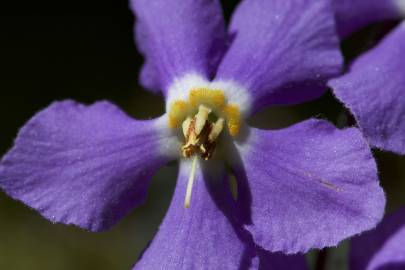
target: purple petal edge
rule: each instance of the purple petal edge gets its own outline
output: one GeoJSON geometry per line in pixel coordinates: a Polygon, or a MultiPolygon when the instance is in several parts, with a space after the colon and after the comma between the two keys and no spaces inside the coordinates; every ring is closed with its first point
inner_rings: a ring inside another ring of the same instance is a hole
{"type": "Polygon", "coordinates": [[[331,80],[329,84],[337,98],[352,112],[355,117],[360,128],[371,145],[381,149],[400,154],[405,154],[405,58],[402,56],[405,49],[405,23],[402,23],[391,33],[376,47],[362,55],[352,64],[348,73],[338,78],[331,80]]]}

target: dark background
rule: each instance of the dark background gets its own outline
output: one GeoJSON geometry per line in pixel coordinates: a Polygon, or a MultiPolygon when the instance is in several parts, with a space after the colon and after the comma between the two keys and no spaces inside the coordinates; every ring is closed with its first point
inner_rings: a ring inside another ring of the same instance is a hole
{"type": "MultiPolygon", "coordinates": [[[[104,99],[112,101],[135,118],[143,119],[158,116],[164,112],[163,98],[144,92],[137,82],[138,74],[143,59],[136,50],[133,38],[134,18],[129,9],[127,1],[73,1],[48,2],[20,1],[0,7],[0,155],[10,148],[18,130],[34,113],[50,104],[54,100],[72,99],[86,103],[104,99]]],[[[130,269],[149,241],[153,238],[168,206],[176,178],[176,167],[174,163],[160,170],[154,178],[146,204],[134,210],[121,222],[110,231],[102,233],[91,233],[69,226],[51,224],[34,211],[0,193],[0,269],[39,269],[44,270],[99,269],[130,269]]],[[[325,118],[342,127],[346,124],[347,115],[340,103],[328,92],[320,100],[287,108],[271,108],[250,119],[252,125],[267,128],[281,128],[311,117],[325,118]]],[[[389,201],[388,209],[393,210],[405,202],[405,158],[386,153],[376,152],[382,179],[389,201]]],[[[349,60],[362,51],[374,45],[396,22],[391,22],[372,26],[344,42],[343,49],[349,60]]],[[[329,256],[329,268],[340,267],[345,264],[344,255],[347,246],[333,251],[333,255],[329,256]]],[[[228,19],[237,1],[227,1],[224,10],[228,19]]]]}

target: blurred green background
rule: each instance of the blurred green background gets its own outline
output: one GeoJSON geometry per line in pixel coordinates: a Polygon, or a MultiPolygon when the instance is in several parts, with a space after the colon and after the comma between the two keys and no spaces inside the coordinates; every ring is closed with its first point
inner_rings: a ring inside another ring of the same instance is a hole
{"type": "MultiPolygon", "coordinates": [[[[126,1],[105,2],[92,0],[83,2],[74,0],[67,2],[16,2],[0,12],[0,154],[5,153],[11,146],[18,129],[36,112],[55,100],[72,99],[86,103],[104,99],[112,101],[135,118],[144,119],[154,117],[163,113],[163,99],[143,91],[136,81],[143,60],[136,50],[133,40],[133,18],[126,1]]],[[[170,164],[159,171],[155,176],[145,204],[131,212],[127,217],[110,231],[101,233],[91,233],[69,226],[51,224],[34,211],[0,193],[0,269],[20,270],[31,269],[35,270],[130,269],[156,232],[170,201],[176,178],[176,164],[170,164]]],[[[249,120],[252,125],[264,128],[281,128],[311,117],[325,118],[340,126],[345,126],[347,115],[340,103],[328,92],[320,100],[296,106],[269,108],[249,120]]],[[[382,183],[388,195],[388,212],[405,203],[405,158],[376,151],[382,183]]],[[[395,23],[391,22],[372,26],[355,35],[342,45],[349,60],[364,50],[374,45],[395,23]]],[[[327,253],[327,269],[345,269],[345,255],[348,247],[347,243],[327,253]]],[[[223,1],[227,19],[237,2],[223,1]]],[[[312,252],[309,260],[313,263],[317,252],[312,252]]]]}

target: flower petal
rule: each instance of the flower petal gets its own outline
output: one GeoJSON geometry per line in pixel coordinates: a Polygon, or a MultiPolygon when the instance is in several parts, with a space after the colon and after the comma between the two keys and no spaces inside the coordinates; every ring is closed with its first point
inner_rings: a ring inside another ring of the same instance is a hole
{"type": "Polygon", "coordinates": [[[405,14],[401,11],[400,2],[401,0],[333,0],[333,4],[336,16],[336,26],[340,37],[344,38],[365,26],[375,22],[393,19],[399,19],[405,14]]]}
{"type": "Polygon", "coordinates": [[[226,37],[224,21],[220,4],[218,0],[194,0],[190,1],[178,0],[131,0],[131,7],[137,19],[136,32],[138,47],[145,57],[145,66],[141,73],[141,83],[146,87],[162,91],[166,97],[169,85],[176,79],[188,73],[197,73],[208,78],[213,75],[224,50],[226,37]]]}
{"type": "Polygon", "coordinates": [[[350,256],[350,270],[378,270],[389,269],[396,270],[405,269],[405,254],[404,250],[405,236],[405,207],[396,212],[385,217],[375,230],[367,232],[353,239],[351,243],[350,256]]]}
{"type": "Polygon", "coordinates": [[[240,183],[245,183],[243,189],[250,191],[250,196],[241,196],[240,200],[250,204],[249,215],[245,214],[246,227],[253,235],[254,241],[266,250],[274,252],[279,251],[287,253],[305,252],[312,248],[320,248],[336,245],[339,241],[365,230],[373,228],[382,217],[385,204],[384,194],[378,183],[377,172],[374,160],[367,145],[358,130],[354,128],[339,130],[327,122],[320,120],[309,120],[286,129],[275,131],[251,129],[245,143],[237,145],[242,161],[243,167],[236,168],[235,174],[240,183]]]}
{"type": "Polygon", "coordinates": [[[198,165],[190,206],[187,210],[184,206],[184,201],[188,178],[191,170],[190,162],[181,160],[179,176],[173,198],[165,218],[156,236],[134,269],[162,269],[166,270],[177,269],[249,269],[254,251],[251,246],[245,242],[245,237],[233,220],[233,212],[232,208],[234,204],[226,180],[226,175],[222,164],[217,164],[215,169],[211,166],[203,169],[198,165]]]}
{"type": "Polygon", "coordinates": [[[70,101],[54,103],[33,117],[20,131],[13,147],[5,156],[0,164],[0,187],[12,197],[39,211],[43,216],[54,222],[77,225],[82,228],[94,231],[106,229],[122,218],[129,210],[143,202],[151,175],[170,158],[159,145],[166,140],[171,143],[170,139],[162,138],[164,132],[159,132],[158,120],[144,121],[135,121],[126,115],[115,106],[107,102],[100,102],[87,106],[70,101]]]}
{"type": "Polygon", "coordinates": [[[335,95],[351,110],[355,117],[360,128],[364,133],[366,137],[372,145],[382,149],[405,155],[405,58],[403,54],[405,49],[405,23],[403,23],[384,39],[380,45],[361,56],[353,64],[349,72],[341,77],[333,80],[329,84],[334,90],[335,95]]]}
{"type": "Polygon", "coordinates": [[[234,40],[219,67],[217,76],[219,80],[236,81],[251,93],[254,110],[258,110],[265,106],[272,104],[290,104],[302,102],[320,96],[325,90],[325,80],[339,73],[341,69],[342,59],[339,49],[338,39],[335,33],[335,28],[332,10],[328,0],[319,1],[315,0],[249,0],[241,3],[233,16],[230,28],[230,34],[234,36],[234,40]]]}

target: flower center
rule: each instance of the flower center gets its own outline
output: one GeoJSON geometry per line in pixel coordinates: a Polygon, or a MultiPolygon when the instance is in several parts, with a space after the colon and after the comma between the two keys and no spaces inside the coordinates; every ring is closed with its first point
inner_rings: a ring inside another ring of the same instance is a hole
{"type": "Polygon", "coordinates": [[[182,124],[182,128],[183,134],[185,138],[185,142],[182,147],[182,152],[183,156],[189,158],[194,155],[198,155],[205,160],[207,160],[211,158],[216,146],[216,141],[223,129],[224,123],[224,118],[217,118],[212,112],[212,110],[204,105],[200,105],[197,114],[193,118],[187,117],[182,124]]]}
{"type": "Polygon", "coordinates": [[[188,99],[178,99],[171,103],[168,112],[168,126],[171,128],[179,128],[189,115],[193,115],[200,110],[200,105],[204,105],[208,110],[219,118],[223,118],[226,122],[226,125],[230,135],[235,137],[239,132],[241,121],[241,115],[239,107],[237,105],[228,103],[223,91],[218,89],[202,88],[192,88],[188,94],[188,99]]]}
{"type": "Polygon", "coordinates": [[[186,158],[193,158],[192,164],[185,197],[185,207],[188,208],[190,204],[191,196],[196,170],[196,166],[198,159],[207,160],[211,159],[215,151],[220,134],[224,131],[226,125],[228,133],[232,136],[236,136],[239,132],[241,123],[241,114],[238,106],[228,103],[223,91],[218,89],[202,88],[192,88],[188,94],[188,97],[176,100],[170,104],[168,112],[168,126],[173,129],[181,128],[184,138],[184,142],[181,148],[182,155],[186,158]]]}

